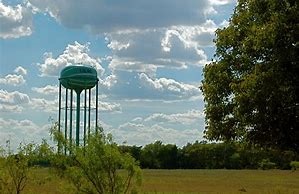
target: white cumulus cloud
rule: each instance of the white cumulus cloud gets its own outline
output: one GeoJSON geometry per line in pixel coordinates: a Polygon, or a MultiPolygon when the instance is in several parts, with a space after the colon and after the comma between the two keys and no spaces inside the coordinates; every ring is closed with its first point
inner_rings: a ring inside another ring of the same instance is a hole
{"type": "Polygon", "coordinates": [[[30,108],[33,109],[48,113],[54,113],[58,112],[58,101],[56,100],[48,100],[41,98],[32,98],[30,102],[30,108]]]}
{"type": "Polygon", "coordinates": [[[81,44],[76,41],[75,40],[74,44],[70,44],[65,48],[64,52],[57,57],[58,58],[53,58],[52,53],[45,53],[45,56],[44,63],[40,64],[38,64],[40,72],[41,72],[41,76],[58,76],[61,70],[66,66],[74,64],[80,64],[93,66],[98,72],[101,76],[104,72],[104,70],[100,63],[100,59],[99,58],[95,58],[91,56],[88,54],[89,50],[89,43],[85,44],[81,44]]]}
{"type": "Polygon", "coordinates": [[[27,74],[27,70],[24,68],[20,66],[18,66],[14,71],[14,73],[17,73],[15,74],[9,74],[4,77],[0,78],[0,84],[10,85],[17,86],[24,84],[26,81],[23,76],[27,74]]]}
{"type": "Polygon", "coordinates": [[[23,112],[21,111],[25,108],[22,106],[27,105],[30,101],[30,99],[28,95],[17,91],[9,92],[5,90],[0,90],[0,112],[18,112],[16,113],[23,112]]]}
{"type": "Polygon", "coordinates": [[[113,74],[108,76],[107,77],[102,80],[103,79],[99,79],[99,85],[103,87],[108,89],[108,90],[112,88],[116,83],[117,85],[118,80],[116,79],[118,79],[116,75],[113,74]]]}
{"type": "Polygon", "coordinates": [[[23,109],[24,108],[18,105],[8,105],[0,104],[0,112],[7,113],[18,113],[22,112],[23,109]]]}
{"type": "Polygon", "coordinates": [[[11,105],[13,105],[26,104],[30,102],[30,99],[28,95],[17,91],[9,92],[5,90],[0,90],[0,103],[11,105]]]}
{"type": "Polygon", "coordinates": [[[143,73],[122,71],[116,71],[115,74],[110,75],[103,79],[104,80],[100,79],[99,84],[99,91],[112,99],[133,100],[141,99],[144,100],[159,100],[166,101],[185,100],[187,101],[202,98],[202,94],[200,90],[196,84],[190,84],[178,81],[164,77],[156,78],[156,76],[151,76],[147,74],[143,73]]]}
{"type": "Polygon", "coordinates": [[[31,142],[38,143],[43,139],[49,139],[49,126],[47,125],[42,126],[37,124],[33,121],[29,119],[19,119],[21,120],[13,119],[5,119],[0,117],[0,145],[4,145],[2,143],[7,141],[8,140],[10,141],[10,145],[12,150],[14,150],[18,147],[20,143],[27,143],[31,142]]]}
{"type": "Polygon", "coordinates": [[[38,88],[39,87],[33,87],[32,90],[38,93],[46,95],[58,95],[58,91],[59,89],[57,85],[46,85],[46,86],[38,88]]]}
{"type": "Polygon", "coordinates": [[[107,0],[85,0],[84,2],[80,1],[60,0],[28,0],[38,11],[48,13],[58,21],[64,25],[71,28],[86,28],[95,33],[102,32],[108,32],[125,30],[130,29],[142,29],[168,27],[176,25],[194,25],[205,22],[205,11],[210,9],[212,5],[209,0],[183,0],[162,0],[158,1],[140,0],[115,1],[107,0]]]}
{"type": "Polygon", "coordinates": [[[24,84],[26,82],[23,76],[24,75],[9,74],[7,75],[3,78],[0,78],[0,84],[10,85],[17,86],[24,84]]]}
{"type": "Polygon", "coordinates": [[[173,97],[179,99],[183,98],[186,99],[196,96],[199,96],[201,92],[200,92],[199,88],[193,85],[178,82],[172,79],[162,78],[156,78],[152,79],[147,75],[143,73],[139,74],[139,76],[142,86],[153,92],[151,93],[155,93],[158,95],[162,95],[166,97],[173,97]]]}
{"type": "Polygon", "coordinates": [[[34,131],[38,129],[37,125],[33,122],[32,121],[27,119],[23,120],[6,119],[0,118],[0,129],[6,131],[10,130],[11,129],[17,129],[24,128],[21,130],[27,132],[31,131],[34,131]]]}
{"type": "Polygon", "coordinates": [[[0,27],[1,25],[0,32],[0,38],[5,38],[3,39],[12,38],[18,38],[24,36],[28,36],[32,34],[32,13],[30,9],[25,6],[20,4],[13,7],[14,6],[5,5],[1,0],[0,3],[0,27]]]}
{"type": "Polygon", "coordinates": [[[235,3],[237,1],[235,0],[208,0],[210,1],[212,5],[224,5],[232,3],[235,3]]]}
{"type": "Polygon", "coordinates": [[[121,110],[121,105],[116,103],[111,103],[99,101],[99,111],[104,112],[121,112],[122,108],[121,110]]]}
{"type": "Polygon", "coordinates": [[[196,122],[199,122],[199,119],[203,118],[204,116],[203,112],[198,110],[194,110],[194,109],[184,113],[167,114],[161,113],[157,113],[153,114],[143,120],[146,122],[159,122],[163,123],[165,122],[176,123],[180,123],[185,125],[192,124],[196,122]]]}
{"type": "Polygon", "coordinates": [[[16,73],[20,75],[27,75],[27,70],[24,68],[20,66],[19,66],[13,71],[16,73]]]}
{"type": "Polygon", "coordinates": [[[134,123],[128,122],[121,125],[116,129],[112,130],[111,132],[116,140],[120,143],[122,142],[126,142],[130,145],[144,145],[155,142],[155,141],[159,140],[165,143],[175,144],[179,146],[182,146],[200,139],[202,136],[202,132],[197,129],[193,128],[180,130],[172,128],[160,126],[159,124],[151,125],[138,124],[134,123]]]}
{"type": "Polygon", "coordinates": [[[205,27],[206,23],[204,26],[198,27],[173,27],[169,29],[159,29],[137,30],[114,33],[107,34],[106,39],[108,43],[108,48],[110,48],[113,55],[109,67],[113,71],[121,70],[126,71],[144,72],[148,74],[154,74],[158,68],[179,69],[185,69],[191,66],[201,66],[207,62],[207,58],[206,53],[202,50],[201,46],[212,45],[212,39],[214,32],[210,29],[205,27]],[[211,36],[208,39],[207,36],[211,36]],[[112,42],[114,46],[111,46],[112,42]]]}

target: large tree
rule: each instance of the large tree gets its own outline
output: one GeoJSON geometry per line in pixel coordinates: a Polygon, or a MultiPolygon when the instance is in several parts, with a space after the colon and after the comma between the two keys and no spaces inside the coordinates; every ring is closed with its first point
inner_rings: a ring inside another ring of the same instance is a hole
{"type": "Polygon", "coordinates": [[[204,67],[204,77],[201,88],[204,94],[206,119],[206,127],[205,134],[208,139],[226,141],[235,140],[244,141],[268,147],[299,150],[298,106],[299,106],[298,92],[299,34],[299,12],[297,0],[239,0],[227,27],[216,30],[216,50],[215,59],[204,67]]]}

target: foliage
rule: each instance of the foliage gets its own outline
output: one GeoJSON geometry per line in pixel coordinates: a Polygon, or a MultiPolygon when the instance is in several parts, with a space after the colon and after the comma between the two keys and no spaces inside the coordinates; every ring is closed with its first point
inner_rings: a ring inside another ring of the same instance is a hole
{"type": "Polygon", "coordinates": [[[159,168],[168,169],[173,169],[177,168],[177,162],[178,150],[176,146],[177,145],[173,145],[169,144],[165,145],[160,141],[155,141],[157,142],[146,145],[142,150],[140,163],[141,161],[141,166],[146,168],[150,168],[161,169],[159,168]]]}
{"type": "Polygon", "coordinates": [[[204,71],[204,77],[201,88],[204,95],[205,103],[206,125],[205,135],[208,140],[243,141],[266,147],[278,148],[283,150],[290,149],[298,152],[299,148],[298,113],[299,100],[298,95],[299,78],[298,69],[299,32],[298,28],[299,16],[298,1],[290,0],[263,0],[239,0],[228,26],[217,31],[215,60],[205,66],[204,71]]]}
{"type": "Polygon", "coordinates": [[[13,193],[20,194],[24,189],[27,184],[28,180],[30,176],[30,172],[29,170],[30,168],[29,163],[33,148],[33,144],[24,145],[20,145],[16,154],[14,154],[10,151],[10,147],[7,152],[3,150],[1,155],[0,168],[0,189],[1,193],[5,193],[9,194],[13,193]]]}
{"type": "Polygon", "coordinates": [[[73,145],[63,138],[62,134],[55,130],[53,132],[55,140],[57,140],[60,145],[65,146],[69,153],[68,157],[59,153],[54,157],[53,164],[58,170],[58,172],[70,181],[76,189],[77,193],[96,194],[94,193],[103,194],[108,194],[129,193],[135,189],[134,186],[135,182],[140,184],[140,169],[135,159],[128,154],[122,153],[119,150],[117,146],[113,141],[111,135],[105,135],[102,129],[98,129],[99,133],[91,134],[87,140],[87,143],[85,147],[73,145]]]}
{"type": "Polygon", "coordinates": [[[293,170],[297,170],[299,167],[299,161],[292,161],[290,164],[290,165],[293,170]]]}
{"type": "Polygon", "coordinates": [[[138,146],[134,145],[133,146],[125,145],[120,145],[118,146],[121,152],[124,153],[128,153],[138,161],[140,161],[141,156],[141,152],[142,146],[138,146]]]}
{"type": "Polygon", "coordinates": [[[270,162],[270,160],[268,159],[263,159],[259,164],[259,165],[262,170],[265,170],[274,169],[276,165],[274,162],[270,162]]]}
{"type": "Polygon", "coordinates": [[[29,162],[30,167],[31,166],[46,167],[50,167],[50,163],[52,158],[54,155],[54,148],[49,145],[45,139],[43,139],[41,144],[39,145],[34,145],[32,150],[29,162]]]}
{"type": "Polygon", "coordinates": [[[189,143],[183,147],[178,149],[176,145],[168,144],[164,144],[160,141],[156,141],[155,143],[148,144],[143,147],[129,146],[119,146],[122,152],[131,154],[132,156],[137,155],[137,159],[140,163],[142,168],[157,169],[173,169],[177,168],[184,169],[259,169],[263,159],[268,159],[270,162],[275,163],[275,167],[279,169],[291,169],[290,162],[299,159],[299,155],[293,151],[282,151],[274,149],[265,149],[261,147],[237,143],[208,143],[205,141],[198,142],[197,140],[194,144],[189,143]]]}

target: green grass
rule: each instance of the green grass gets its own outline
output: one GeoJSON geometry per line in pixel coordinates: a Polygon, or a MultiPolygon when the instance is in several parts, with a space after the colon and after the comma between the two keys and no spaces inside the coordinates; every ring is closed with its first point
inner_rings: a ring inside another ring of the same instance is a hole
{"type": "Polygon", "coordinates": [[[163,193],[210,193],[216,194],[221,193],[225,194],[232,193],[250,193],[256,194],[275,193],[299,193],[299,172],[273,170],[269,171],[253,170],[170,170],[144,170],[144,182],[142,186],[142,191],[149,193],[149,192],[156,193],[158,192],[163,193]]]}
{"type": "MultiPolygon", "coordinates": [[[[299,171],[266,170],[265,171],[259,170],[143,170],[143,182],[139,193],[150,194],[168,194],[172,193],[181,194],[191,193],[214,194],[299,194],[299,171]]],[[[40,181],[31,181],[26,188],[24,194],[56,194],[69,193],[65,188],[69,186],[67,182],[58,178],[53,175],[46,169],[36,169],[33,173],[38,179],[40,181]],[[64,188],[64,193],[59,191],[64,188]]]]}

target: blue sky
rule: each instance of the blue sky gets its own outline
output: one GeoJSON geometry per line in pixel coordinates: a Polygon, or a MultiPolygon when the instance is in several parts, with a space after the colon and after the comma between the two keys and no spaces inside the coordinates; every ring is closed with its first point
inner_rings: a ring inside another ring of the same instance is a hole
{"type": "Polygon", "coordinates": [[[99,77],[99,121],[107,133],[112,133],[118,143],[126,142],[130,145],[144,145],[158,140],[182,146],[189,142],[203,139],[204,121],[204,105],[202,93],[198,88],[202,79],[202,67],[212,59],[215,48],[213,41],[215,37],[214,33],[216,29],[226,26],[236,4],[235,0],[162,0],[158,1],[142,0],[87,0],[83,1],[75,0],[0,0],[0,144],[4,145],[8,138],[14,146],[21,142],[40,142],[41,138],[49,139],[50,117],[57,121],[58,103],[58,76],[62,68],[71,64],[81,63],[91,65],[97,69],[99,77]]]}

